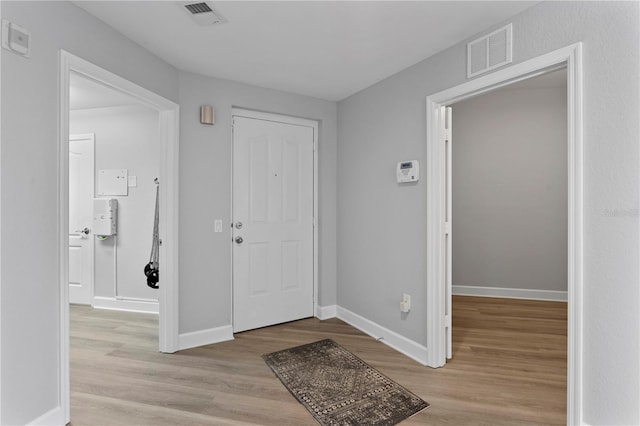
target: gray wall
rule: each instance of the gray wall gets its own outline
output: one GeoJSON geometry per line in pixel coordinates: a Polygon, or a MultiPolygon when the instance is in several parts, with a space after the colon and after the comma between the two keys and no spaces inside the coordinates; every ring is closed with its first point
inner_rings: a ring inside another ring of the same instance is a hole
{"type": "MultiPolygon", "coordinates": [[[[585,183],[584,300],[584,420],[591,424],[640,424],[638,378],[640,374],[639,343],[639,239],[638,200],[640,179],[638,162],[639,29],[639,4],[635,2],[543,2],[513,18],[514,62],[518,63],[579,41],[584,41],[584,179],[585,183]]],[[[416,158],[425,165],[425,96],[466,82],[466,44],[460,43],[338,103],[338,304],[422,344],[426,344],[426,226],[426,188],[424,176],[415,186],[400,186],[395,183],[394,168],[397,161],[416,158]],[[403,291],[412,294],[412,310],[406,318],[401,317],[398,304],[403,291]]]]}
{"type": "Polygon", "coordinates": [[[319,120],[319,298],[319,304],[323,306],[336,304],[336,249],[335,245],[336,217],[335,201],[336,191],[336,103],[276,91],[188,73],[180,73],[181,134],[180,153],[180,334],[231,324],[231,264],[230,203],[231,175],[230,170],[231,148],[231,108],[238,107],[319,120]],[[216,124],[212,126],[199,124],[199,107],[203,104],[212,104],[216,109],[216,124]],[[223,233],[214,233],[214,219],[223,219],[223,233]]]}
{"type": "Polygon", "coordinates": [[[69,2],[18,2],[2,1],[2,17],[31,30],[32,52],[30,60],[20,57],[2,49],[1,186],[1,314],[1,388],[2,424],[24,424],[56,407],[59,396],[58,355],[59,327],[57,236],[57,169],[59,48],[65,49],[165,97],[178,101],[178,74],[175,69],[69,2]]]}
{"type": "Polygon", "coordinates": [[[567,291],[567,86],[526,88],[516,84],[454,104],[453,109],[452,182],[453,263],[452,280],[454,286],[468,286],[542,290],[567,291]]]}
{"type": "Polygon", "coordinates": [[[154,178],[158,177],[160,158],[158,137],[159,129],[158,113],[145,107],[134,106],[99,108],[70,111],[70,134],[95,133],[95,189],[93,193],[98,194],[99,171],[103,169],[128,169],[128,176],[137,176],[137,186],[129,188],[127,196],[98,196],[102,198],[113,198],[118,199],[117,238],[109,238],[103,241],[94,240],[95,260],[94,280],[95,296],[116,298],[115,289],[117,284],[118,298],[158,299],[158,291],[147,287],[142,267],[148,262],[151,249],[156,189],[154,178]],[[117,276],[114,276],[114,244],[116,244],[117,268],[117,276]]]}
{"type": "Polygon", "coordinates": [[[213,217],[230,223],[230,106],[236,106],[320,120],[319,163],[320,305],[335,305],[336,261],[336,107],[335,103],[180,72],[68,2],[2,2],[2,17],[30,29],[32,37],[32,55],[28,60],[2,50],[2,88],[1,229],[2,235],[1,308],[2,340],[1,353],[2,424],[24,424],[55,408],[58,403],[58,303],[57,222],[54,214],[57,201],[58,51],[64,49],[165,97],[181,104],[180,239],[180,332],[198,331],[230,323],[230,261],[229,228],[220,234],[213,234],[213,217]],[[217,125],[203,127],[197,122],[199,105],[211,102],[217,109],[217,125]]]}

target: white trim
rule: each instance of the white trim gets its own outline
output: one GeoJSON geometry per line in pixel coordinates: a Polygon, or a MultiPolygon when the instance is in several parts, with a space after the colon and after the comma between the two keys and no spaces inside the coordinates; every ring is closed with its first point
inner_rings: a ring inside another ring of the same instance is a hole
{"type": "Polygon", "coordinates": [[[119,297],[118,298],[112,297],[95,296],[92,300],[92,306],[97,309],[101,309],[125,311],[156,314],[159,314],[159,303],[156,301],[135,300],[119,297]]]}
{"type": "Polygon", "coordinates": [[[321,306],[316,305],[316,317],[321,320],[326,320],[331,318],[335,318],[337,315],[337,305],[321,306]]]}
{"type": "Polygon", "coordinates": [[[183,350],[201,346],[213,344],[231,340],[234,340],[232,325],[224,326],[198,331],[180,334],[178,337],[178,346],[179,350],[183,350]]]}
{"type": "Polygon", "coordinates": [[[60,337],[58,350],[60,366],[58,371],[60,387],[58,399],[59,407],[63,412],[63,424],[70,422],[70,410],[69,333],[69,305],[68,266],[69,258],[68,247],[69,189],[68,181],[69,169],[69,93],[71,65],[63,51],[60,52],[60,69],[58,121],[59,125],[58,146],[58,177],[57,184],[58,204],[57,208],[58,218],[58,246],[57,250],[58,270],[59,305],[60,337]]]}
{"type": "Polygon", "coordinates": [[[584,188],[583,171],[584,165],[583,142],[583,80],[582,57],[582,43],[577,43],[568,54],[567,62],[568,106],[568,193],[568,262],[568,357],[567,424],[580,424],[584,421],[582,417],[583,333],[583,231],[584,188]]]}
{"type": "Polygon", "coordinates": [[[28,423],[26,423],[30,426],[41,426],[64,425],[67,423],[64,416],[64,410],[59,406],[58,406],[39,417],[28,423]]]}
{"type": "MultiPolygon", "coordinates": [[[[318,215],[319,209],[318,186],[318,176],[319,122],[315,120],[296,117],[274,113],[261,112],[237,107],[232,107],[232,128],[233,129],[233,117],[241,117],[309,127],[313,128],[313,161],[314,165],[313,180],[313,220],[314,224],[313,237],[313,307],[318,307],[318,301],[319,263],[318,259],[319,253],[319,240],[318,236],[319,222],[318,215]]],[[[231,185],[230,189],[231,213],[231,226],[233,226],[234,217],[233,210],[233,130],[232,130],[231,141],[232,146],[231,155],[231,185]]],[[[231,261],[231,316],[233,324],[233,239],[230,239],[231,261]]]]}
{"type": "Polygon", "coordinates": [[[445,153],[441,141],[442,106],[427,98],[427,122],[426,126],[427,136],[427,263],[427,349],[427,365],[434,368],[444,366],[446,362],[445,303],[445,226],[445,198],[446,190],[444,161],[445,153]]]}
{"type": "MultiPolygon", "coordinates": [[[[2,395],[3,391],[2,386],[2,357],[2,333],[1,331],[2,327],[0,327],[0,423],[2,418],[2,395]]],[[[0,95],[2,92],[1,85],[2,77],[1,79],[2,69],[2,61],[1,57],[4,56],[0,54],[0,95]]],[[[1,163],[3,147],[2,143],[1,130],[0,133],[0,165],[1,163]]],[[[2,299],[2,284],[1,273],[0,276],[0,302],[2,299]]],[[[2,261],[1,248],[0,251],[0,272],[2,269],[2,261]]],[[[2,318],[2,314],[1,303],[0,304],[0,323],[2,318]]],[[[3,16],[1,12],[2,8],[2,3],[0,0],[0,17],[3,16]]],[[[2,241],[1,235],[2,233],[2,227],[0,226],[0,241],[2,241]]],[[[1,106],[2,102],[0,102],[0,117],[2,117],[1,112],[2,108],[1,106]]],[[[0,212],[2,211],[1,207],[1,200],[0,202],[0,212]]],[[[0,178],[0,188],[2,187],[0,178]]],[[[2,223],[0,216],[0,224],[2,223]]]]}
{"type": "Polygon", "coordinates": [[[547,290],[527,289],[505,288],[494,287],[474,286],[454,286],[452,288],[452,295],[471,296],[498,298],[525,299],[529,300],[558,301],[567,302],[567,291],[557,291],[547,290]]]}
{"type": "Polygon", "coordinates": [[[242,108],[232,107],[232,117],[241,117],[288,124],[317,128],[318,124],[317,120],[296,117],[277,113],[261,112],[242,108]]]}
{"type": "Polygon", "coordinates": [[[435,125],[438,121],[439,107],[507,85],[566,65],[568,90],[567,114],[568,118],[568,356],[567,385],[567,424],[582,424],[582,404],[583,276],[583,132],[582,43],[577,43],[467,82],[427,97],[426,102],[428,176],[427,185],[427,331],[428,366],[437,367],[445,365],[444,314],[444,288],[443,239],[444,233],[442,217],[443,187],[442,169],[443,153],[438,140],[438,129],[435,125]]]}
{"type": "Polygon", "coordinates": [[[160,202],[161,214],[164,219],[160,225],[160,235],[163,241],[159,262],[163,265],[163,277],[159,292],[160,307],[159,332],[159,351],[164,352],[175,352],[178,347],[178,260],[179,256],[178,225],[178,185],[179,105],[66,51],[60,50],[59,96],[58,119],[59,126],[58,143],[58,179],[57,184],[58,202],[57,211],[58,233],[58,245],[57,249],[58,269],[60,345],[59,349],[60,381],[59,403],[64,411],[65,424],[70,418],[69,355],[68,229],[68,198],[69,81],[71,72],[75,72],[88,79],[133,97],[143,104],[159,112],[160,156],[160,202]]]}
{"type": "Polygon", "coordinates": [[[161,248],[159,261],[162,269],[159,293],[159,351],[166,353],[171,353],[178,350],[179,316],[179,283],[180,279],[179,270],[179,121],[180,117],[178,105],[173,103],[174,109],[168,108],[159,112],[160,142],[161,149],[160,160],[160,217],[166,219],[160,221],[160,228],[161,248]]]}
{"type": "Polygon", "coordinates": [[[426,347],[407,338],[376,323],[337,305],[337,318],[347,323],[399,352],[423,365],[426,365],[427,348],[426,347]]]}

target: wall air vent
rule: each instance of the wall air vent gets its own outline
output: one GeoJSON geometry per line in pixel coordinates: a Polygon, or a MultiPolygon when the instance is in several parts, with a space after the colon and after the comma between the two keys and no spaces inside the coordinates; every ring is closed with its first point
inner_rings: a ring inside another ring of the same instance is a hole
{"type": "Polygon", "coordinates": [[[219,12],[217,12],[210,2],[197,2],[190,1],[186,2],[179,2],[179,3],[193,20],[198,24],[203,26],[220,24],[228,22],[219,12]]]}
{"type": "Polygon", "coordinates": [[[497,30],[480,38],[468,43],[467,48],[467,77],[470,78],[512,62],[512,23],[497,30]]]}

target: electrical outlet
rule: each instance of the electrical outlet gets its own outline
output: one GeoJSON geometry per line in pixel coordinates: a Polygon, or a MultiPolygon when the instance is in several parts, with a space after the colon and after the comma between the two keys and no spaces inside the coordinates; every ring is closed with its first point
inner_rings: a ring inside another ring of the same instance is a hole
{"type": "Polygon", "coordinates": [[[402,299],[400,303],[400,308],[401,312],[407,313],[410,311],[411,307],[411,298],[409,294],[404,293],[402,299]]]}

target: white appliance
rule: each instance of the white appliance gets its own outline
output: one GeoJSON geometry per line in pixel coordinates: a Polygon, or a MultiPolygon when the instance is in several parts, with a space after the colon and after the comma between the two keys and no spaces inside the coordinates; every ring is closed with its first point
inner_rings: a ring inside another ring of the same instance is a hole
{"type": "Polygon", "coordinates": [[[116,235],[117,231],[117,199],[105,198],[94,198],[93,205],[93,232],[98,238],[116,235]]]}

